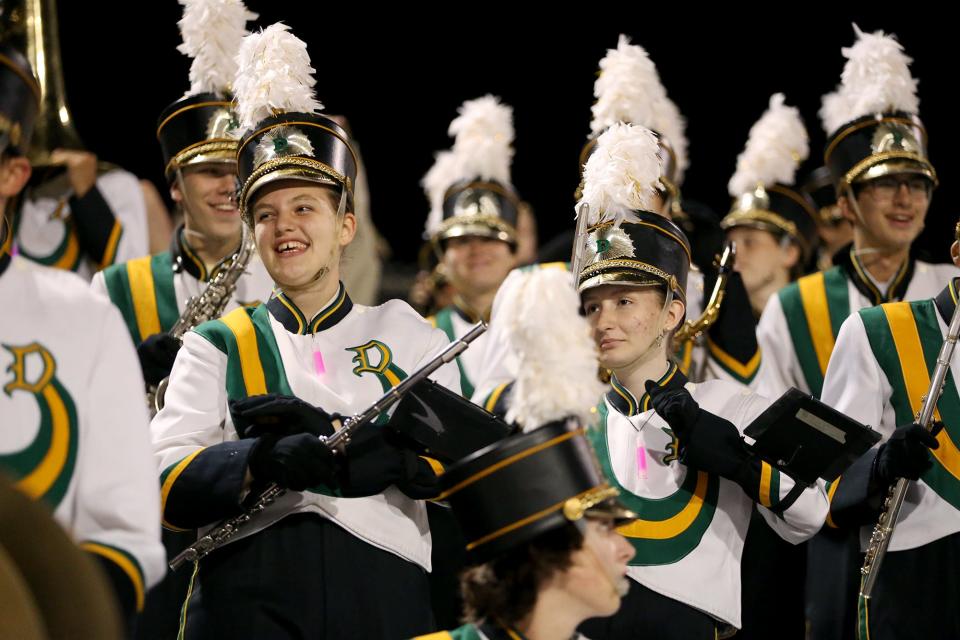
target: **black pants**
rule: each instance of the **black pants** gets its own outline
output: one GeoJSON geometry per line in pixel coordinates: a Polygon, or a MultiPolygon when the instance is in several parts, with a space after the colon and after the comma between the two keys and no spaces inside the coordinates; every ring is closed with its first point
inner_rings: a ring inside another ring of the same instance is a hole
{"type": "Polygon", "coordinates": [[[767,523],[754,507],[741,561],[742,585],[742,628],[736,635],[737,640],[805,640],[804,584],[806,569],[806,544],[794,545],[782,539],[767,523]]]}
{"type": "Polygon", "coordinates": [[[460,626],[463,613],[463,606],[459,582],[459,576],[464,566],[466,541],[457,522],[449,508],[429,502],[426,505],[432,541],[432,571],[429,576],[429,580],[433,611],[438,628],[443,629],[455,628],[460,626]]]}
{"type": "Polygon", "coordinates": [[[660,640],[717,640],[717,622],[710,616],[685,604],[662,595],[630,579],[630,590],[624,598],[617,613],[607,618],[593,618],[581,624],[578,631],[592,640],[633,640],[645,638],[660,640]]]}
{"type": "Polygon", "coordinates": [[[425,634],[434,628],[426,573],[419,566],[372,546],[319,516],[297,513],[258,533],[230,544],[201,561],[185,623],[187,639],[247,638],[332,640],[343,639],[395,640],[425,634]]]}
{"type": "Polygon", "coordinates": [[[859,533],[855,531],[831,529],[825,526],[817,535],[808,542],[808,566],[806,592],[807,619],[810,625],[810,640],[854,640],[856,636],[857,598],[863,555],[859,550],[859,533]]]}
{"type": "Polygon", "coordinates": [[[858,609],[860,640],[896,640],[907,639],[934,640],[957,640],[960,636],[960,533],[956,533],[915,549],[886,553],[870,601],[866,604],[862,598],[858,609]]]}

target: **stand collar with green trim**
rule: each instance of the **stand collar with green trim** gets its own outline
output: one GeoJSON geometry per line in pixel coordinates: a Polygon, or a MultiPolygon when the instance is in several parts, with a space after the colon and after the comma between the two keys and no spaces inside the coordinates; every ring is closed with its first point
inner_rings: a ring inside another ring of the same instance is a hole
{"type": "Polygon", "coordinates": [[[881,292],[870,278],[866,269],[851,244],[834,255],[834,263],[841,267],[857,289],[875,305],[902,299],[912,279],[915,266],[915,260],[912,255],[901,265],[887,289],[886,293],[881,292]]]}
{"type": "Polygon", "coordinates": [[[185,271],[201,282],[206,282],[216,274],[224,264],[228,262],[240,248],[239,244],[236,250],[230,253],[216,264],[212,271],[208,272],[204,262],[190,245],[186,238],[186,231],[182,223],[175,231],[171,242],[170,251],[172,258],[173,269],[175,273],[185,271]]]}
{"type": "MultiPolygon", "coordinates": [[[[638,399],[612,374],[610,382],[611,388],[606,395],[608,402],[620,413],[627,416],[632,416],[650,410],[650,397],[646,392],[638,399]]],[[[672,389],[685,387],[688,380],[676,363],[671,362],[670,366],[665,374],[655,382],[658,386],[672,389]]]]}
{"type": "Polygon", "coordinates": [[[282,324],[287,331],[300,335],[305,335],[317,333],[333,327],[349,314],[352,309],[353,304],[345,289],[344,285],[340,281],[338,291],[331,301],[308,322],[304,314],[285,293],[278,290],[275,294],[266,304],[268,310],[275,319],[282,324]]]}

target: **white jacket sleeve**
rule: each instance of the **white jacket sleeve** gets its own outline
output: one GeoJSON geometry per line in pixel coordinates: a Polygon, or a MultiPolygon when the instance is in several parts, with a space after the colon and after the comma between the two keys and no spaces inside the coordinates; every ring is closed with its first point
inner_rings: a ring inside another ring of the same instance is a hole
{"type": "Polygon", "coordinates": [[[142,608],[145,591],[160,581],[165,572],[165,552],[160,540],[159,491],[150,452],[148,419],[144,397],[144,385],[136,357],[120,314],[112,305],[105,306],[98,344],[99,357],[91,373],[82,418],[86,424],[82,432],[77,472],[78,484],[76,514],[72,533],[84,549],[116,564],[131,581],[138,608],[142,608]]]}
{"type": "Polygon", "coordinates": [[[163,408],[153,419],[151,427],[154,454],[160,475],[163,525],[174,530],[198,528],[232,514],[239,506],[243,496],[248,458],[256,439],[238,440],[234,430],[227,427],[226,355],[196,332],[187,332],[172,369],[163,408]]]}
{"type": "Polygon", "coordinates": [[[799,365],[786,319],[778,296],[771,296],[761,316],[757,329],[757,338],[762,358],[757,377],[756,390],[762,395],[770,399],[778,398],[791,387],[796,387],[805,392],[809,392],[805,381],[798,373],[799,365]]]}

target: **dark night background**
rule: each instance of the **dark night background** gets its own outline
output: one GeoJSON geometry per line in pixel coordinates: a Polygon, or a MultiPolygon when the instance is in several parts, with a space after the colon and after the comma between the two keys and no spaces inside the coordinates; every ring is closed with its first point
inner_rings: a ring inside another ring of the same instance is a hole
{"type": "MultiPolygon", "coordinates": [[[[570,5],[574,11],[560,12],[558,5],[525,6],[520,20],[519,5],[465,4],[410,5],[336,4],[248,0],[247,7],[260,14],[260,27],[282,19],[307,43],[318,78],[317,93],[329,112],[347,114],[360,144],[369,174],[374,221],[394,250],[394,260],[414,261],[428,206],[418,183],[431,164],[434,151],[449,147],[447,127],[461,101],[492,92],[514,107],[516,132],[513,184],[536,210],[541,243],[572,223],[572,194],[578,181],[577,157],[588,130],[597,63],[622,31],[648,50],[670,95],[687,118],[691,161],[683,191],[724,214],[729,203],[725,188],[752,123],[764,112],[771,94],[780,91],[802,111],[811,139],[811,156],[803,170],[811,169],[821,162],[824,137],[817,114],[821,96],[838,84],[843,65],[840,49],[853,43],[852,20],[865,30],[895,32],[914,61],[912,70],[920,80],[921,115],[931,137],[930,156],[941,177],[921,243],[933,261],[945,261],[956,217],[954,176],[960,165],[954,153],[953,56],[952,25],[918,12],[847,12],[804,5],[805,14],[788,19],[745,9],[709,13],[689,5],[647,5],[646,10],[593,4],[570,5]]],[[[92,151],[162,185],[160,152],[154,136],[157,115],[188,88],[189,59],[177,52],[181,6],[173,0],[138,2],[59,2],[62,55],[68,100],[80,133],[92,151]]],[[[797,11],[800,5],[779,5],[777,11],[797,11]]]]}

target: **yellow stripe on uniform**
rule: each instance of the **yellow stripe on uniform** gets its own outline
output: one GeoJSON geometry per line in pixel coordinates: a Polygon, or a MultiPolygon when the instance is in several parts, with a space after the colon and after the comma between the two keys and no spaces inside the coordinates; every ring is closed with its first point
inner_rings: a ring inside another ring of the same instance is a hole
{"type": "Polygon", "coordinates": [[[768,508],[771,507],[772,503],[770,493],[771,489],[772,467],[766,462],[761,461],[761,473],[759,493],[759,497],[761,505],[768,508]]]}
{"type": "MultiPolygon", "coordinates": [[[[832,506],[832,501],[841,480],[842,476],[838,476],[831,484],[827,493],[828,504],[832,506]]],[[[828,509],[826,520],[826,524],[830,527],[836,529],[838,528],[832,519],[831,513],[828,509]]]]}
{"type": "Polygon", "coordinates": [[[62,256],[58,260],[53,263],[53,267],[67,270],[71,270],[77,262],[80,250],[79,245],[79,241],[75,230],[68,225],[66,229],[67,237],[67,245],[62,256]]]}
{"type": "Polygon", "coordinates": [[[94,543],[81,543],[81,548],[89,552],[98,554],[108,559],[118,566],[130,579],[134,588],[137,611],[142,611],[144,604],[144,589],[143,578],[139,570],[129,558],[115,549],[94,543]]]}
{"type": "Polygon", "coordinates": [[[816,356],[822,375],[826,372],[828,362],[834,346],[834,340],[827,301],[823,271],[797,280],[801,299],[816,356]]]}
{"type": "Polygon", "coordinates": [[[161,332],[161,326],[156,301],[153,276],[150,255],[129,261],[126,266],[127,274],[137,324],[141,339],[161,332]]]}
{"type": "Polygon", "coordinates": [[[176,531],[186,531],[169,523],[165,518],[166,504],[172,487],[180,475],[193,460],[198,455],[204,450],[200,449],[181,460],[167,476],[161,488],[161,511],[162,525],[167,528],[176,531]]]}
{"type": "MultiPolygon", "coordinates": [[[[881,307],[888,322],[900,362],[903,377],[912,412],[915,416],[919,411],[930,384],[930,379],[915,319],[909,303],[886,304],[881,307]]],[[[940,447],[929,451],[951,475],[960,480],[960,451],[950,437],[946,429],[942,429],[937,437],[940,447]]],[[[934,420],[941,420],[939,410],[934,411],[934,420]]]]}
{"type": "Polygon", "coordinates": [[[267,394],[267,389],[257,343],[255,329],[246,310],[242,308],[238,308],[219,319],[230,329],[234,336],[237,344],[244,384],[248,396],[267,394]]]}
{"type": "Polygon", "coordinates": [[[395,373],[388,368],[386,368],[382,373],[387,379],[391,385],[391,386],[395,387],[400,384],[401,380],[395,373]]]}
{"type": "Polygon", "coordinates": [[[747,363],[742,363],[728,353],[708,337],[707,342],[708,351],[718,362],[741,378],[746,379],[753,377],[756,373],[761,361],[761,353],[758,349],[747,363]]]}
{"type": "Polygon", "coordinates": [[[452,640],[453,636],[449,632],[445,631],[437,632],[425,635],[415,637],[413,640],[452,640]]]}
{"type": "Polygon", "coordinates": [[[492,413],[500,397],[509,384],[510,383],[503,383],[498,385],[488,397],[484,405],[485,410],[492,413]]]}
{"type": "MultiPolygon", "coordinates": [[[[66,463],[70,448],[70,422],[69,415],[63,400],[53,385],[47,385],[42,392],[42,396],[50,410],[52,427],[51,443],[48,450],[41,460],[30,473],[16,482],[16,487],[32,498],[36,499],[46,494],[60,476],[66,463]]],[[[49,357],[45,353],[43,358],[49,357]]]]}
{"type": "Polygon", "coordinates": [[[637,538],[663,540],[673,538],[689,528],[699,514],[704,504],[708,483],[708,474],[698,470],[697,482],[694,492],[686,506],[674,516],[662,521],[651,521],[639,519],[617,528],[618,532],[629,538],[637,538]]]}
{"type": "Polygon", "coordinates": [[[107,242],[100,265],[101,270],[113,264],[122,231],[122,226],[118,220],[115,220],[114,224],[107,242]]]}

